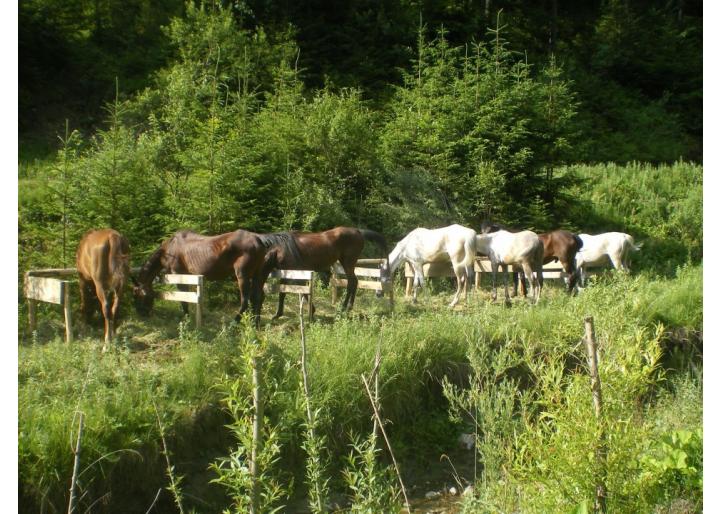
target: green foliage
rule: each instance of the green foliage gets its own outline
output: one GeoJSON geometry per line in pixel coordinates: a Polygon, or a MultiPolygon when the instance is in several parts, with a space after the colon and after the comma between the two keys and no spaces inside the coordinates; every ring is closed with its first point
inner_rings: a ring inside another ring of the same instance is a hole
{"type": "Polygon", "coordinates": [[[351,503],[350,512],[357,513],[389,512],[401,512],[400,492],[394,484],[392,469],[380,463],[378,458],[380,450],[376,446],[376,437],[371,433],[369,438],[362,441],[355,437],[351,437],[351,453],[345,458],[346,466],[343,472],[344,481],[351,492],[351,503]]]}
{"type": "Polygon", "coordinates": [[[661,436],[659,440],[650,441],[644,453],[640,456],[639,463],[641,479],[647,482],[648,495],[658,503],[664,503],[678,497],[689,495],[699,504],[701,502],[703,487],[703,471],[702,467],[703,453],[703,432],[702,427],[694,430],[677,430],[661,436]]]}
{"type": "Polygon", "coordinates": [[[569,205],[563,216],[567,224],[579,232],[597,233],[609,231],[622,231],[634,236],[636,243],[643,243],[642,251],[633,255],[633,261],[638,267],[651,268],[662,274],[669,275],[674,273],[677,267],[687,262],[697,263],[702,259],[703,226],[702,207],[703,168],[695,164],[680,161],[671,165],[654,166],[637,163],[621,166],[610,164],[595,166],[573,165],[562,171],[563,178],[574,184],[567,193],[580,200],[573,205],[569,205]]]}
{"type": "Polygon", "coordinates": [[[516,58],[500,35],[503,27],[497,27],[493,44],[476,44],[469,56],[467,48],[451,47],[442,31],[436,40],[424,43],[424,32],[420,33],[418,57],[412,72],[405,75],[405,82],[389,105],[390,117],[382,132],[382,156],[390,175],[392,195],[386,196],[388,205],[413,206],[416,189],[403,189],[402,176],[418,176],[418,183],[427,186],[428,200],[409,215],[418,218],[422,209],[430,209],[421,215],[426,219],[430,216],[431,224],[456,222],[473,223],[492,215],[511,223],[527,222],[531,217],[528,206],[538,194],[551,202],[555,187],[551,170],[566,159],[575,107],[573,96],[560,76],[554,62],[538,77],[533,77],[527,63],[516,58]]]}

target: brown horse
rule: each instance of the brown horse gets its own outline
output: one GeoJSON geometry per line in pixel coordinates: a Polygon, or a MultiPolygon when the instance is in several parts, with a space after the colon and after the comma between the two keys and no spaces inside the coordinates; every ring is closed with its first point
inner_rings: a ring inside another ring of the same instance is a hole
{"type": "MultiPolygon", "coordinates": [[[[542,234],[538,236],[543,244],[544,250],[543,264],[559,260],[563,268],[564,272],[568,275],[567,292],[571,294],[578,279],[578,272],[576,268],[575,258],[576,254],[583,246],[583,241],[576,235],[571,232],[564,230],[556,230],[551,232],[542,234]]],[[[526,296],[526,289],[524,280],[521,280],[521,292],[526,296]]]]}
{"type": "MultiPolygon", "coordinates": [[[[357,291],[358,281],[354,269],[367,240],[375,243],[382,249],[384,257],[387,258],[387,245],[384,237],[379,233],[369,230],[347,227],[338,227],[318,233],[288,232],[276,234],[270,234],[266,236],[290,237],[296,245],[275,245],[268,250],[264,262],[262,284],[273,269],[311,270],[321,272],[329,271],[332,265],[339,261],[345,271],[348,282],[347,290],[342,309],[352,309],[357,291]]],[[[274,317],[282,316],[285,294],[280,292],[278,309],[274,317]]],[[[389,274],[384,274],[380,280],[386,283],[389,279],[389,274]]]]}
{"type": "Polygon", "coordinates": [[[122,293],[129,276],[129,244],[127,239],[118,232],[112,229],[92,230],[85,234],[79,244],[76,256],[76,265],[78,270],[81,302],[81,309],[85,316],[86,321],[90,321],[92,314],[90,299],[94,291],[100,303],[102,313],[105,323],[105,332],[104,337],[106,345],[114,336],[116,322],[122,293]],[[112,291],[114,297],[111,306],[109,296],[112,291]]]}
{"type": "MultiPolygon", "coordinates": [[[[262,235],[247,231],[241,230],[214,236],[203,236],[187,229],[176,233],[162,244],[150,257],[141,268],[138,278],[138,285],[134,288],[135,304],[138,313],[147,315],[152,308],[154,293],[152,289],[152,281],[161,271],[168,273],[185,273],[202,275],[209,280],[220,280],[235,275],[240,292],[241,307],[237,319],[248,309],[248,303],[252,304],[256,327],[259,323],[261,294],[263,282],[260,278],[267,249],[272,246],[285,247],[289,239],[273,235],[262,235]]],[[[183,309],[187,314],[187,304],[183,302],[183,309]]]]}

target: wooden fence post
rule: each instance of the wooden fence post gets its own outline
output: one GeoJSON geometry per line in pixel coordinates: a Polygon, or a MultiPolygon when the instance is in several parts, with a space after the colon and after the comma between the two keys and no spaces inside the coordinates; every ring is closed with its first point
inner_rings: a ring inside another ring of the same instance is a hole
{"type": "Polygon", "coordinates": [[[602,402],[601,385],[597,363],[597,345],[595,337],[594,324],[592,316],[587,316],[584,321],[585,325],[585,342],[587,351],[589,368],[591,379],[591,388],[595,413],[597,419],[600,425],[600,431],[598,445],[595,453],[597,465],[599,468],[597,472],[596,487],[594,506],[594,512],[599,512],[605,514],[607,511],[606,501],[607,493],[605,482],[605,478],[607,469],[607,456],[606,437],[602,412],[602,402]]]}
{"type": "Polygon", "coordinates": [[[36,309],[37,301],[30,299],[28,302],[28,316],[30,333],[32,338],[32,334],[36,329],[36,309]]]}
{"type": "Polygon", "coordinates": [[[197,290],[196,316],[196,329],[199,329],[202,325],[202,304],[204,297],[204,290],[203,277],[202,275],[198,277],[197,290]]]}
{"type": "MultiPolygon", "coordinates": [[[[259,506],[260,490],[258,460],[262,445],[263,409],[262,387],[261,380],[261,360],[257,353],[259,348],[254,348],[255,353],[251,358],[252,374],[254,416],[253,425],[253,438],[251,452],[250,470],[251,478],[251,493],[250,514],[260,514],[259,506]]],[[[253,344],[258,345],[257,340],[253,344]]]]}
{"type": "Polygon", "coordinates": [[[73,339],[72,328],[71,304],[70,297],[70,285],[69,281],[64,283],[63,305],[65,325],[65,337],[66,343],[71,343],[73,339]]]}

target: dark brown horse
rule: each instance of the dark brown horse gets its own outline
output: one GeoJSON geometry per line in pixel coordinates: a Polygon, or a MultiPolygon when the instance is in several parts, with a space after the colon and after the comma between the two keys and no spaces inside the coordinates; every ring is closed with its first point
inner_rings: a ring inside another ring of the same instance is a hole
{"type": "Polygon", "coordinates": [[[81,310],[84,314],[86,321],[90,321],[93,309],[90,302],[94,291],[98,299],[105,322],[105,332],[104,336],[106,344],[111,341],[114,335],[121,297],[129,275],[129,244],[127,239],[118,232],[112,229],[101,229],[91,231],[85,234],[79,244],[76,256],[76,265],[78,270],[81,302],[81,310]],[[111,306],[110,299],[110,293],[115,293],[111,306]]]}
{"type": "MultiPolygon", "coordinates": [[[[220,280],[232,276],[236,277],[240,293],[241,306],[237,319],[247,310],[249,303],[252,303],[255,325],[259,324],[261,293],[264,282],[260,280],[267,249],[273,246],[283,247],[288,244],[288,238],[272,235],[260,235],[249,231],[241,230],[214,236],[203,236],[187,229],[176,233],[162,244],[150,257],[139,272],[138,283],[134,290],[136,308],[140,314],[148,314],[152,307],[154,296],[152,281],[160,272],[171,273],[185,273],[202,275],[209,280],[220,280]]],[[[183,303],[183,309],[187,314],[187,304],[183,303]]]]}
{"type": "MultiPolygon", "coordinates": [[[[357,261],[365,245],[366,240],[376,243],[382,250],[383,256],[387,259],[387,245],[384,237],[379,233],[369,230],[346,227],[337,227],[326,231],[317,233],[295,232],[286,232],[272,235],[278,237],[291,237],[296,245],[276,245],[270,248],[266,254],[262,284],[273,269],[311,270],[321,272],[327,272],[335,262],[339,262],[345,271],[348,282],[347,290],[342,309],[351,309],[354,303],[358,284],[358,280],[354,272],[357,261]]],[[[284,303],[284,293],[280,293],[276,318],[282,315],[284,303]]],[[[389,281],[389,275],[381,277],[381,281],[389,281]]]]}
{"type": "MultiPolygon", "coordinates": [[[[564,272],[568,275],[567,288],[568,293],[572,293],[578,278],[578,273],[576,269],[575,258],[577,252],[582,248],[583,244],[582,240],[576,235],[571,232],[564,230],[556,230],[551,232],[538,235],[544,247],[544,251],[543,264],[559,260],[563,268],[564,272]]],[[[521,289],[524,295],[526,294],[525,280],[521,280],[521,289]]]]}

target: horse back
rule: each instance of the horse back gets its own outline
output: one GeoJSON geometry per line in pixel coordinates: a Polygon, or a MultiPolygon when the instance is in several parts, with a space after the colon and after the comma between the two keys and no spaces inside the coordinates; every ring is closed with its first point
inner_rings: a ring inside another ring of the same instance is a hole
{"type": "Polygon", "coordinates": [[[79,243],[76,258],[76,264],[79,275],[86,280],[90,280],[106,288],[118,291],[122,289],[129,275],[129,243],[126,237],[112,229],[101,229],[91,231],[85,234],[79,243]]]}

